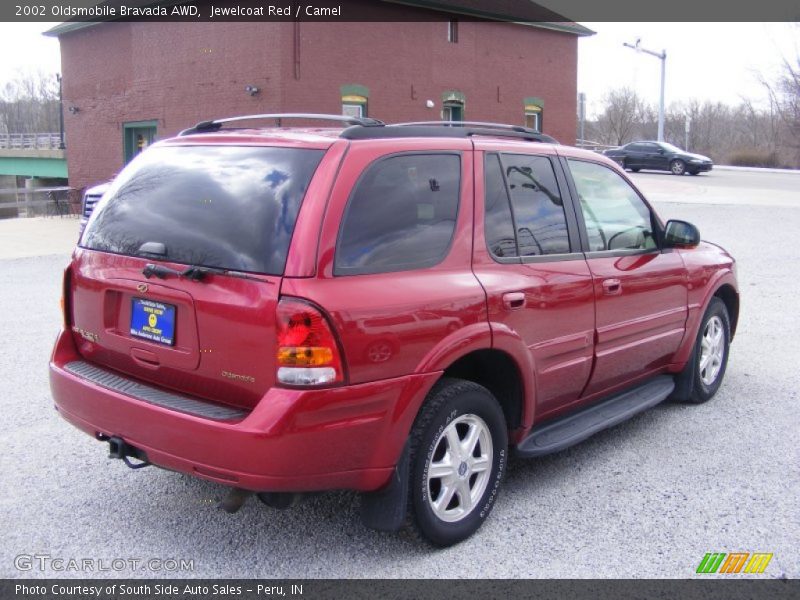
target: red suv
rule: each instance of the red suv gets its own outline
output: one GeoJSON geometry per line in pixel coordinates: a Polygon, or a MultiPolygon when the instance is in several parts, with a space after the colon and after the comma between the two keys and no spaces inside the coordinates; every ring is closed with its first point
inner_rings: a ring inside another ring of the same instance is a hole
{"type": "Polygon", "coordinates": [[[682,221],[663,222],[615,163],[599,154],[562,146],[529,129],[482,123],[385,124],[371,119],[304,115],[263,115],[205,122],[140,154],[115,180],[92,216],[64,276],[64,325],[50,362],[51,387],[59,413],[70,423],[111,446],[111,455],[135,467],[151,464],[231,486],[224,508],[233,511],[253,491],[270,506],[288,506],[298,493],[343,488],[362,492],[361,513],[367,526],[392,531],[406,524],[436,545],[449,545],[467,537],[481,525],[495,503],[510,451],[527,458],[561,450],[670,397],[691,403],[709,400],[721,385],[740,306],[733,258],[720,247],[700,240],[696,227],[682,221]],[[232,128],[229,124],[246,118],[344,120],[348,128],[232,128]]]}

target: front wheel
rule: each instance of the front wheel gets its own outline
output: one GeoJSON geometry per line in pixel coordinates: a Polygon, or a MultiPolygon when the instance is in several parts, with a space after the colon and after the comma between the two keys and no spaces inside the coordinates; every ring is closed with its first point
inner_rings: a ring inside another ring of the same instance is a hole
{"type": "Polygon", "coordinates": [[[686,163],[679,159],[674,159],[670,164],[670,169],[673,175],[683,175],[686,171],[686,163]]]}
{"type": "Polygon", "coordinates": [[[707,309],[700,326],[692,355],[684,370],[676,378],[676,394],[673,399],[699,404],[708,401],[716,394],[723,380],[727,364],[730,342],[730,320],[726,306],[719,298],[713,297],[707,309]]]}
{"type": "Polygon", "coordinates": [[[485,388],[472,382],[454,379],[443,379],[434,387],[419,414],[411,432],[411,457],[409,507],[412,527],[423,537],[437,546],[449,546],[465,539],[474,533],[488,516],[496,500],[507,462],[507,429],[503,412],[494,396],[485,388]]]}

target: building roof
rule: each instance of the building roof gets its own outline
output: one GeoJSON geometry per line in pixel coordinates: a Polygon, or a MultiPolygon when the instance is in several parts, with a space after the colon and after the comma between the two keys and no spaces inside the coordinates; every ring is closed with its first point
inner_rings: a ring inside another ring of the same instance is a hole
{"type": "MultiPolygon", "coordinates": [[[[511,22],[517,24],[558,31],[579,36],[593,36],[593,31],[579,24],[570,21],[565,17],[530,0],[378,0],[386,3],[403,5],[463,16],[467,18],[511,22]]],[[[74,31],[98,25],[104,21],[67,21],[55,26],[44,32],[45,36],[56,37],[74,31]]],[[[188,0],[128,0],[127,6],[149,6],[156,5],[169,6],[187,3],[188,0]]],[[[99,6],[108,2],[97,2],[99,6]]]]}

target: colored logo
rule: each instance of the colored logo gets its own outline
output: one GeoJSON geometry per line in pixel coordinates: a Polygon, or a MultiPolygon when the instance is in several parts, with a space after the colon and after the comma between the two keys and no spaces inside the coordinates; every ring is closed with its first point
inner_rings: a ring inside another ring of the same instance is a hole
{"type": "Polygon", "coordinates": [[[696,573],[709,574],[719,573],[724,574],[746,573],[757,574],[763,573],[767,567],[773,556],[773,553],[754,553],[740,552],[738,553],[706,553],[701,562],[697,568],[696,573]]]}

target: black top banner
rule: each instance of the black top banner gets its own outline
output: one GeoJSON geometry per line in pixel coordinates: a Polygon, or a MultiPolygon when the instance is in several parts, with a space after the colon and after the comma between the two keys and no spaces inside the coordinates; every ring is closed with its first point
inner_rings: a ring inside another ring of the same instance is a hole
{"type": "MultiPolygon", "coordinates": [[[[751,22],[800,22],[800,2],[796,0],[762,0],[758,2],[718,2],[690,0],[649,1],[635,0],[541,0],[536,3],[525,0],[181,0],[109,0],[105,2],[94,0],[11,0],[0,3],[0,20],[10,22],[40,21],[89,22],[112,20],[145,21],[361,21],[404,22],[452,19],[467,20],[494,20],[535,23],[616,22],[751,22]]],[[[574,31],[580,35],[589,32],[574,31]]]]}

